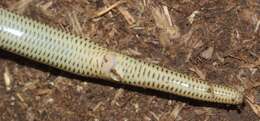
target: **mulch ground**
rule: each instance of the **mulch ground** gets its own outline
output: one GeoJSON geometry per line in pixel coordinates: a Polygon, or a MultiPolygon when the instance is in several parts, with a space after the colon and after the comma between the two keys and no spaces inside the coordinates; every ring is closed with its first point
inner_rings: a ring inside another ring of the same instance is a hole
{"type": "Polygon", "coordinates": [[[147,89],[109,82],[103,80],[81,77],[52,68],[4,51],[0,51],[0,121],[80,121],[84,120],[97,121],[240,121],[254,121],[259,120],[260,114],[260,70],[260,0],[153,0],[0,0],[0,7],[7,9],[54,27],[85,37],[89,37],[104,47],[150,62],[216,83],[226,84],[245,91],[245,104],[240,106],[232,106],[208,103],[183,98],[178,96],[147,89]]]}

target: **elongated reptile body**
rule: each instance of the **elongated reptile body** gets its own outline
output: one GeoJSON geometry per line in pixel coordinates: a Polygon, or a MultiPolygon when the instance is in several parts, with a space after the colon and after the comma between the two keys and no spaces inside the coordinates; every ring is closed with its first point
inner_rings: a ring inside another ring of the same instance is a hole
{"type": "Polygon", "coordinates": [[[96,44],[89,39],[84,39],[79,37],[53,28],[24,17],[15,14],[0,8],[0,49],[8,51],[48,65],[62,70],[89,77],[99,78],[107,80],[113,80],[118,82],[162,91],[171,93],[182,96],[205,101],[230,104],[239,104],[243,102],[243,94],[235,89],[230,87],[211,83],[192,77],[152,64],[139,60],[111,51],[96,44]]]}

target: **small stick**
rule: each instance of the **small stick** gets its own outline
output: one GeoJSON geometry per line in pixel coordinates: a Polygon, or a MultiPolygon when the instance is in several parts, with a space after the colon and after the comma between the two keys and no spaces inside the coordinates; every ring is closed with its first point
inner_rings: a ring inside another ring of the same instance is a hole
{"type": "Polygon", "coordinates": [[[103,10],[99,12],[94,16],[97,17],[101,16],[105,14],[114,8],[120,5],[121,4],[128,2],[124,0],[119,0],[121,1],[118,1],[112,5],[107,8],[106,8],[103,10]]]}

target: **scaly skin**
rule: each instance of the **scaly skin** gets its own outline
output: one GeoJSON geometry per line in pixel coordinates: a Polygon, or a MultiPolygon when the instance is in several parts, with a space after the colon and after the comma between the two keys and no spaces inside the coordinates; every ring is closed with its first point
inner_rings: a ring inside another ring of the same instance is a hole
{"type": "Polygon", "coordinates": [[[243,94],[235,89],[227,86],[210,83],[203,80],[192,77],[152,64],[123,55],[103,48],[90,40],[89,38],[85,39],[79,37],[53,28],[24,17],[15,14],[0,8],[0,49],[6,50],[15,54],[20,55],[35,61],[66,71],[84,76],[116,81],[122,83],[158,90],[171,93],[182,96],[205,101],[230,104],[241,104],[243,101],[243,94]]]}

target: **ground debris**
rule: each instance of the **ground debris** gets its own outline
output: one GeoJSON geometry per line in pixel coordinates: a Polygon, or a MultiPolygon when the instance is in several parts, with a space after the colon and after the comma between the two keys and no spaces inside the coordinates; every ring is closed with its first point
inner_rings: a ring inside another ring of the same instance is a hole
{"type": "Polygon", "coordinates": [[[180,34],[179,29],[175,23],[174,24],[172,18],[169,13],[168,8],[167,6],[162,6],[162,8],[158,7],[152,7],[151,9],[153,18],[154,18],[156,26],[160,29],[161,29],[159,35],[159,39],[162,46],[163,47],[167,49],[171,44],[170,40],[172,39],[176,39],[180,37],[180,34]]]}
{"type": "Polygon", "coordinates": [[[189,22],[192,24],[194,21],[197,14],[200,14],[200,11],[196,11],[198,10],[194,11],[193,12],[188,18],[189,22]]]}
{"type": "Polygon", "coordinates": [[[124,17],[128,23],[129,25],[133,25],[136,21],[132,15],[131,15],[129,11],[126,11],[128,10],[124,7],[120,6],[118,8],[119,11],[124,17]]]}
{"type": "MultiPolygon", "coordinates": [[[[258,0],[226,1],[218,1],[202,0],[198,1],[186,0],[182,1],[174,0],[55,0],[0,0],[0,7],[17,13],[70,33],[75,33],[84,37],[90,38],[102,46],[147,62],[160,65],[189,74],[195,73],[201,78],[213,79],[209,81],[228,85],[246,90],[246,98],[245,109],[239,113],[231,108],[223,109],[214,104],[209,104],[199,101],[184,100],[175,95],[147,89],[116,83],[94,78],[82,77],[64,72],[14,55],[0,50],[0,117],[0,121],[25,120],[50,121],[57,120],[65,121],[70,120],[95,120],[99,121],[114,120],[119,120],[137,121],[141,120],[154,121],[188,120],[205,121],[221,120],[226,121],[247,120],[254,121],[259,120],[258,91],[260,74],[259,57],[259,4],[258,0]],[[5,66],[10,70],[11,91],[6,91],[5,76],[5,66]],[[120,89],[125,90],[120,94],[120,89]]],[[[106,58],[108,63],[107,68],[103,68],[113,75],[113,79],[120,80],[124,75],[113,67],[113,59],[106,58]]]]}
{"type": "Polygon", "coordinates": [[[155,121],[160,121],[160,117],[158,115],[151,111],[148,112],[157,120],[155,121]]]}
{"type": "Polygon", "coordinates": [[[239,67],[244,68],[255,68],[260,66],[260,56],[257,60],[252,63],[241,64],[241,66],[239,67]]]}
{"type": "Polygon", "coordinates": [[[83,36],[83,31],[81,26],[82,26],[79,21],[77,16],[75,12],[69,12],[68,14],[69,22],[71,23],[72,27],[72,31],[78,35],[83,36]]]}
{"type": "Polygon", "coordinates": [[[9,70],[8,67],[5,67],[4,78],[5,85],[6,89],[6,91],[10,91],[11,89],[12,78],[9,70]]]}
{"type": "Polygon", "coordinates": [[[121,4],[128,2],[124,0],[119,0],[121,1],[118,1],[108,7],[103,8],[103,9],[96,13],[97,14],[93,17],[98,17],[103,15],[107,13],[116,7],[117,7],[121,4]]]}
{"type": "Polygon", "coordinates": [[[100,107],[101,106],[105,104],[102,102],[98,102],[96,106],[92,109],[94,112],[98,110],[100,107]]]}
{"type": "Polygon", "coordinates": [[[199,69],[200,68],[195,67],[194,68],[190,68],[190,70],[196,73],[201,79],[206,80],[206,78],[207,74],[199,69]]]}
{"type": "Polygon", "coordinates": [[[124,92],[124,90],[120,88],[120,89],[117,90],[113,99],[111,102],[112,106],[113,105],[117,104],[118,105],[117,103],[119,102],[117,102],[120,97],[122,97],[122,96],[124,92]]]}
{"type": "Polygon", "coordinates": [[[25,12],[26,9],[28,9],[28,6],[34,1],[32,0],[18,0],[20,1],[16,3],[11,6],[10,7],[11,10],[14,10],[21,14],[25,12]]]}
{"type": "MultiPolygon", "coordinates": [[[[256,97],[251,93],[246,96],[246,101],[257,116],[260,117],[260,105],[255,101],[257,101],[257,97],[256,97]]],[[[259,96],[258,94],[257,96],[259,96]]]]}
{"type": "Polygon", "coordinates": [[[178,121],[178,119],[181,119],[180,115],[179,115],[182,110],[185,106],[187,104],[183,103],[177,103],[172,111],[170,115],[172,120],[174,121],[178,121]]]}
{"type": "Polygon", "coordinates": [[[204,50],[201,54],[201,58],[202,57],[206,59],[211,59],[214,51],[214,48],[212,47],[207,48],[205,51],[204,50]]]}
{"type": "Polygon", "coordinates": [[[53,1],[43,2],[43,1],[38,3],[33,7],[37,7],[35,8],[38,9],[40,12],[41,13],[47,17],[50,18],[54,18],[55,17],[53,12],[50,10],[53,5],[53,1]]]}

